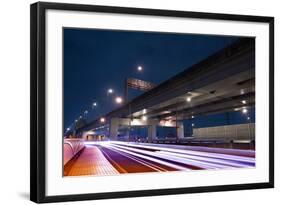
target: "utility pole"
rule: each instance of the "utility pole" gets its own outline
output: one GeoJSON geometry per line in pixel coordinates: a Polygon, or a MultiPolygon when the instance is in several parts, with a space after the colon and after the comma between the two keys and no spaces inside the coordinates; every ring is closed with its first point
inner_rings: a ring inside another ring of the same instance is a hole
{"type": "Polygon", "coordinates": [[[129,119],[128,134],[128,141],[130,141],[130,137],[131,125],[131,119],[132,121],[131,116],[131,105],[128,101],[128,79],[126,78],[124,82],[124,98],[125,102],[128,106],[129,119]]]}

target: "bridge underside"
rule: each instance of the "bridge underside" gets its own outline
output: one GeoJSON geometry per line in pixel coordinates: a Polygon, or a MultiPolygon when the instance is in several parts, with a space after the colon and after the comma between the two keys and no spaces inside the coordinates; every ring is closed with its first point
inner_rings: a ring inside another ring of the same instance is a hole
{"type": "Polygon", "coordinates": [[[106,130],[106,137],[113,140],[117,139],[120,127],[129,127],[129,131],[132,126],[143,126],[147,128],[148,143],[158,138],[156,137],[156,126],[167,127],[174,127],[176,130],[177,139],[184,138],[184,129],[183,120],[195,118],[199,116],[234,111],[241,111],[255,106],[255,63],[254,40],[246,40],[248,41],[239,42],[211,56],[176,76],[166,81],[155,88],[134,99],[118,109],[111,112],[104,116],[106,122],[102,123],[97,119],[77,131],[81,135],[85,136],[93,134],[99,130],[106,130]]]}

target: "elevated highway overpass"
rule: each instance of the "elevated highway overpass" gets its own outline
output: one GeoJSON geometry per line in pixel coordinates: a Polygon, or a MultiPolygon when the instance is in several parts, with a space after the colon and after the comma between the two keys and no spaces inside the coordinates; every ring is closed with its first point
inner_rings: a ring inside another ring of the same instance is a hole
{"type": "Polygon", "coordinates": [[[148,141],[151,142],[157,138],[156,131],[157,126],[164,126],[176,127],[177,135],[179,139],[184,137],[184,129],[183,120],[192,118],[201,115],[206,115],[214,113],[219,113],[236,110],[236,111],[255,106],[255,42],[253,38],[244,38],[210,56],[180,73],[139,96],[126,103],[119,108],[101,116],[106,120],[102,123],[99,118],[96,119],[77,130],[76,134],[80,136],[84,136],[98,129],[108,129],[108,139],[117,140],[118,129],[123,126],[148,126],[148,141]]]}

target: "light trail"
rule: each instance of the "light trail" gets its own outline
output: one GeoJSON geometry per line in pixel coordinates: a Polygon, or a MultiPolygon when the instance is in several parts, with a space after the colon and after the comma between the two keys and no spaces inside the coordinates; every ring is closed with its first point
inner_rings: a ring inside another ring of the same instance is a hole
{"type": "Polygon", "coordinates": [[[134,152],[141,154],[148,155],[152,157],[158,157],[165,160],[172,161],[183,164],[187,164],[204,169],[219,169],[233,167],[243,167],[241,164],[237,163],[231,163],[229,162],[225,164],[224,165],[223,161],[215,160],[206,160],[206,158],[201,157],[198,161],[199,157],[189,156],[183,155],[179,155],[168,152],[156,151],[154,152],[137,149],[134,148],[124,147],[117,145],[110,145],[112,146],[116,146],[122,149],[122,148],[134,152]]]}
{"type": "Polygon", "coordinates": [[[131,155],[142,158],[146,160],[147,160],[168,166],[174,168],[178,170],[184,170],[182,171],[191,170],[182,166],[178,166],[178,165],[163,161],[164,160],[155,159],[155,158],[140,154],[120,148],[107,144],[107,145],[104,146],[111,148],[109,149],[111,149],[120,151],[128,154],[131,155]]]}
{"type": "Polygon", "coordinates": [[[171,152],[159,151],[162,154],[168,156],[174,156],[178,158],[178,159],[182,159],[182,160],[186,159],[185,162],[194,161],[197,163],[197,161],[204,162],[207,164],[208,164],[214,168],[220,168],[237,167],[252,167],[250,166],[241,164],[241,163],[228,162],[227,160],[222,160],[210,158],[194,156],[190,156],[182,154],[172,153],[171,152]]]}
{"type": "Polygon", "coordinates": [[[133,155],[126,154],[126,152],[123,152],[123,154],[120,150],[119,152],[118,149],[115,149],[113,150],[120,154],[133,160],[141,164],[151,168],[152,169],[156,171],[162,172],[160,171],[166,171],[161,168],[157,166],[150,163],[146,162],[142,160],[136,159],[138,158],[131,156],[133,155]]]}
{"type": "MultiPolygon", "coordinates": [[[[201,147],[196,147],[196,150],[189,150],[189,146],[179,145],[174,146],[172,145],[148,144],[128,142],[108,141],[104,141],[100,142],[85,142],[86,147],[92,147],[99,150],[102,155],[104,155],[104,159],[115,168],[118,173],[131,173],[154,172],[183,171],[189,171],[198,169],[213,170],[224,169],[251,168],[255,168],[255,155],[254,151],[250,151],[253,157],[249,157],[247,150],[243,150],[244,156],[232,154],[224,154],[227,153],[224,149],[216,148],[206,149],[203,146],[200,152],[201,147]]],[[[78,158],[77,163],[82,160],[93,160],[85,158],[82,159],[78,158]]],[[[228,150],[228,153],[236,153],[236,150],[228,150]]],[[[98,161],[93,163],[99,165],[98,161]]],[[[242,150],[238,150],[239,154],[242,150]]],[[[98,168],[93,166],[93,169],[98,168]]],[[[86,168],[91,170],[91,167],[86,168]]]]}
{"type": "MultiPolygon", "coordinates": [[[[180,153],[190,155],[206,157],[211,158],[216,158],[226,160],[224,159],[242,162],[251,163],[255,163],[255,158],[251,157],[245,157],[227,154],[216,153],[200,151],[186,150],[172,148],[160,147],[158,144],[157,146],[153,146],[153,144],[147,145],[149,146],[143,145],[135,144],[120,142],[111,142],[111,144],[117,144],[125,146],[136,147],[148,149],[152,149],[156,151],[165,151],[173,153],[180,153]]],[[[215,148],[216,150],[220,150],[220,148],[215,148]]],[[[184,148],[184,146],[181,147],[184,148]]]]}

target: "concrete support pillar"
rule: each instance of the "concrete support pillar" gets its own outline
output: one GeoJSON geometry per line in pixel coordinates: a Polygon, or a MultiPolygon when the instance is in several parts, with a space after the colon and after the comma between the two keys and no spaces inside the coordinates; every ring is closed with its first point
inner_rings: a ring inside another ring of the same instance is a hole
{"type": "Polygon", "coordinates": [[[82,133],[82,137],[81,135],[82,139],[87,140],[88,131],[87,133],[87,131],[83,131],[82,133]]]}
{"type": "Polygon", "coordinates": [[[156,133],[157,126],[155,125],[149,125],[148,128],[148,142],[150,143],[155,139],[157,138],[156,133]]]}
{"type": "Polygon", "coordinates": [[[113,118],[110,120],[109,127],[109,138],[112,140],[117,140],[118,131],[119,125],[118,118],[113,118]]]}
{"type": "Polygon", "coordinates": [[[177,135],[178,139],[180,139],[184,138],[184,127],[183,122],[177,122],[177,135]]]}

